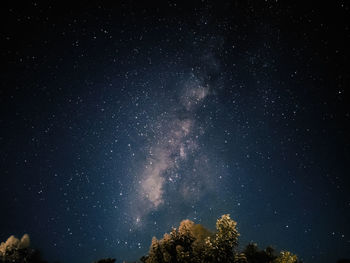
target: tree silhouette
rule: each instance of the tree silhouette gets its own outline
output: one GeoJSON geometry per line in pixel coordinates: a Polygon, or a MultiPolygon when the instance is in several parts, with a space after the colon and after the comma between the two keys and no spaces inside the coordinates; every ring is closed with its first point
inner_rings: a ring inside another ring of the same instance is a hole
{"type": "Polygon", "coordinates": [[[247,245],[243,252],[246,256],[247,260],[248,263],[264,263],[273,262],[277,257],[273,248],[272,247],[268,247],[264,250],[259,250],[257,244],[255,243],[251,243],[247,245]]]}
{"type": "MultiPolygon", "coordinates": [[[[282,251],[278,255],[272,247],[268,247],[261,251],[255,243],[250,243],[241,251],[237,251],[238,243],[238,239],[240,235],[237,229],[237,223],[228,216],[230,215],[226,214],[217,220],[216,225],[216,231],[213,233],[200,224],[196,224],[190,220],[183,220],[180,224],[178,228],[173,228],[170,233],[164,234],[163,238],[159,240],[154,236],[148,253],[139,260],[144,263],[301,263],[295,255],[288,251],[282,251]]],[[[48,263],[42,260],[39,251],[34,249],[30,248],[30,238],[26,233],[20,240],[11,235],[6,242],[0,243],[0,263],[48,263]]],[[[99,260],[93,263],[115,263],[117,259],[109,258],[99,260]]],[[[337,263],[349,263],[347,259],[337,260],[337,263]]]]}
{"type": "Polygon", "coordinates": [[[162,239],[158,240],[157,238],[153,237],[148,255],[141,258],[141,261],[145,263],[235,263],[298,263],[297,256],[287,251],[282,251],[279,255],[275,255],[275,251],[272,247],[268,247],[264,250],[259,250],[257,244],[253,243],[248,244],[242,252],[237,252],[239,234],[237,230],[237,224],[227,213],[217,220],[216,225],[216,232],[212,233],[202,226],[189,220],[183,220],[178,229],[174,228],[169,234],[165,234],[162,239]]]}
{"type": "Polygon", "coordinates": [[[185,263],[206,262],[234,262],[234,249],[238,243],[238,238],[239,234],[236,228],[237,223],[230,218],[229,215],[224,215],[216,222],[217,232],[213,234],[202,226],[195,223],[189,220],[185,220],[180,223],[179,229],[173,228],[169,234],[165,234],[161,240],[157,240],[154,236],[150,249],[149,254],[141,259],[145,263],[181,262],[185,263]]]}

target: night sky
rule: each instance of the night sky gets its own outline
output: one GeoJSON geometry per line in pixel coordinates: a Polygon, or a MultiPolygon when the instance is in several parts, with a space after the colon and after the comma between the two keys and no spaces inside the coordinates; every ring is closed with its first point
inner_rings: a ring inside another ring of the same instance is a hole
{"type": "Polygon", "coordinates": [[[152,236],[160,237],[186,217],[213,230],[217,218],[228,212],[238,223],[241,248],[251,240],[262,246],[272,245],[279,250],[286,249],[295,253],[306,262],[333,262],[342,257],[350,257],[350,168],[350,101],[347,97],[350,80],[350,25],[346,18],[350,16],[349,3],[344,1],[330,1],[324,6],[319,1],[312,5],[275,1],[188,1],[184,3],[169,1],[153,4],[148,1],[120,1],[116,5],[85,4],[54,4],[34,2],[2,4],[0,15],[1,24],[0,123],[0,168],[1,175],[0,242],[13,234],[20,237],[26,232],[30,235],[33,247],[40,249],[45,259],[52,261],[83,263],[111,256],[121,260],[137,260],[148,251],[152,236]]]}

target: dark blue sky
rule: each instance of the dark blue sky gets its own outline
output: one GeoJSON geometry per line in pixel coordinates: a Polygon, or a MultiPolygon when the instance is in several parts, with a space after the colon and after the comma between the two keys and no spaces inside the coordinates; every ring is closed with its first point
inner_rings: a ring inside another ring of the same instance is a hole
{"type": "Polygon", "coordinates": [[[335,262],[338,258],[350,256],[350,200],[348,195],[350,150],[349,129],[350,111],[348,106],[350,25],[345,18],[349,16],[349,4],[343,1],[311,6],[274,1],[259,2],[243,1],[180,3],[166,0],[159,5],[122,1],[117,5],[52,5],[35,2],[24,4],[4,4],[1,9],[0,140],[1,195],[0,240],[4,241],[12,234],[19,236],[29,233],[34,247],[39,248],[47,260],[82,263],[110,256],[122,260],[136,260],[147,252],[153,235],[160,237],[186,217],[213,230],[217,218],[227,212],[238,222],[241,247],[253,240],[263,247],[269,245],[294,252],[306,262],[335,262]]]}

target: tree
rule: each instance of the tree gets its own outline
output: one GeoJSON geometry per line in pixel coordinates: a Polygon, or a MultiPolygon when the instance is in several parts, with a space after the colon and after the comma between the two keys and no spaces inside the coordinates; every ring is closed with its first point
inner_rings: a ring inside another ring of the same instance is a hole
{"type": "Polygon", "coordinates": [[[288,251],[282,251],[279,256],[272,262],[275,263],[296,263],[298,260],[297,256],[288,251]]]}
{"type": "Polygon", "coordinates": [[[215,235],[206,239],[206,247],[204,252],[205,256],[205,260],[212,262],[234,262],[235,258],[235,254],[234,251],[238,244],[238,240],[239,234],[236,228],[237,224],[234,220],[233,221],[227,213],[221,217],[221,218],[217,220],[216,225],[217,233],[216,231],[215,235]]]}
{"type": "Polygon", "coordinates": [[[157,240],[154,236],[150,249],[149,254],[141,259],[142,262],[149,263],[177,262],[186,263],[209,262],[234,262],[234,249],[238,243],[238,232],[236,228],[237,223],[230,218],[229,215],[224,215],[219,219],[217,221],[217,232],[213,234],[201,225],[195,223],[189,220],[182,220],[178,229],[174,228],[172,230],[169,234],[165,234],[162,240],[157,240]]]}
{"type": "Polygon", "coordinates": [[[248,262],[245,254],[243,253],[237,253],[235,256],[234,262],[237,263],[246,263],[248,262]]]}
{"type": "Polygon", "coordinates": [[[258,247],[256,243],[249,243],[245,248],[243,252],[246,256],[247,260],[248,263],[267,263],[271,262],[277,258],[274,253],[274,249],[272,247],[268,247],[264,250],[259,250],[258,247]]]}
{"type": "Polygon", "coordinates": [[[13,235],[8,238],[6,242],[2,242],[0,245],[0,263],[24,263],[22,262],[31,263],[46,263],[41,258],[39,251],[34,249],[30,248],[30,240],[29,235],[25,234],[20,240],[13,235]]]}
{"type": "Polygon", "coordinates": [[[162,254],[160,248],[159,242],[156,237],[153,237],[152,240],[149,253],[144,259],[144,262],[148,263],[152,263],[163,262],[162,258],[162,254]]]}
{"type": "Polygon", "coordinates": [[[201,238],[210,231],[204,231],[204,227],[199,227],[193,222],[189,220],[183,220],[180,224],[179,229],[173,228],[171,232],[164,234],[163,238],[159,240],[153,237],[149,252],[149,254],[141,259],[142,262],[149,263],[181,262],[185,263],[190,262],[197,262],[196,250],[200,245],[201,238]],[[195,245],[195,240],[197,242],[195,245]]]}
{"type": "Polygon", "coordinates": [[[298,263],[297,256],[287,251],[282,251],[278,257],[275,255],[275,251],[272,247],[268,247],[264,250],[260,250],[255,243],[249,243],[241,253],[237,251],[239,233],[237,229],[237,224],[227,213],[217,220],[216,225],[216,232],[212,233],[202,226],[189,220],[183,220],[178,229],[173,228],[171,232],[164,235],[162,239],[158,240],[154,237],[148,255],[141,258],[141,261],[145,263],[235,263],[298,263]]]}

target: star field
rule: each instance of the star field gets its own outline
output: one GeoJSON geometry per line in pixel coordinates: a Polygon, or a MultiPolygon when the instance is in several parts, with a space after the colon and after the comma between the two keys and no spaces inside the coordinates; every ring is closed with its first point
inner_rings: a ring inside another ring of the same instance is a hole
{"type": "Polygon", "coordinates": [[[5,3],[1,9],[1,15],[0,136],[1,197],[0,240],[4,241],[12,234],[20,236],[28,232],[34,245],[49,262],[89,262],[105,257],[115,257],[119,262],[136,260],[147,253],[153,235],[159,237],[186,218],[212,229],[217,218],[227,212],[238,223],[241,247],[253,240],[262,247],[270,245],[296,253],[304,262],[335,262],[340,258],[349,258],[350,244],[350,201],[349,197],[350,115],[348,95],[349,75],[349,5],[343,1],[313,5],[268,1],[259,2],[247,1],[202,1],[187,3],[165,1],[156,4],[131,1],[121,1],[116,5],[83,4],[5,3]]]}

